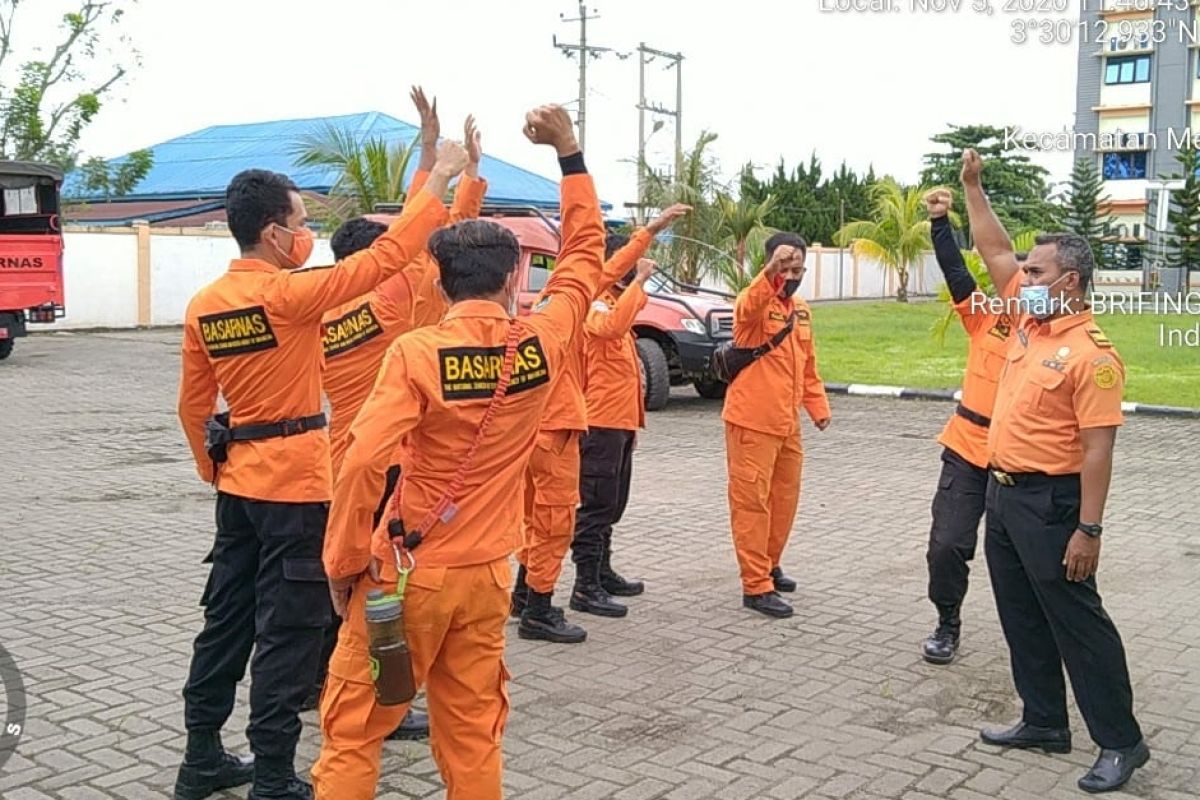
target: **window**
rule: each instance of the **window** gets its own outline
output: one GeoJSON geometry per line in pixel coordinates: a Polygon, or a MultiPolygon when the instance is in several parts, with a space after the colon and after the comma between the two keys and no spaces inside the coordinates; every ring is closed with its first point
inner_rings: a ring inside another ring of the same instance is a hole
{"type": "Polygon", "coordinates": [[[1106,66],[1105,83],[1109,85],[1143,83],[1150,81],[1150,55],[1144,55],[1140,56],[1118,57],[1109,58],[1106,66]]]}
{"type": "Polygon", "coordinates": [[[544,288],[556,263],[556,257],[545,253],[533,253],[531,256],[527,290],[531,292],[537,292],[544,288]]]}
{"type": "Polygon", "coordinates": [[[1102,171],[1104,180],[1116,180],[1145,179],[1147,175],[1147,151],[1133,151],[1131,152],[1116,152],[1104,154],[1102,162],[1103,167],[1102,171]]]}
{"type": "Polygon", "coordinates": [[[17,189],[3,189],[3,212],[5,216],[34,215],[38,213],[36,186],[31,185],[17,189]]]}

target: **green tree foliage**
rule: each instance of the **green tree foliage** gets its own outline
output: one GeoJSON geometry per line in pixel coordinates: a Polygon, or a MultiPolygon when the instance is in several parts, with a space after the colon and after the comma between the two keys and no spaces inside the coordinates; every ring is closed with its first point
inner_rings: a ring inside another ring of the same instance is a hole
{"type": "Polygon", "coordinates": [[[1108,205],[1110,198],[1102,195],[1103,184],[1094,159],[1089,157],[1076,160],[1072,173],[1069,191],[1064,207],[1062,223],[1066,230],[1087,238],[1091,246],[1097,270],[1108,268],[1108,253],[1105,242],[1108,229],[1113,221],[1111,217],[1101,215],[1100,207],[1108,205]]]}
{"type": "Polygon", "coordinates": [[[1185,269],[1185,281],[1191,270],[1200,265],[1200,179],[1196,174],[1200,167],[1200,152],[1190,140],[1175,155],[1181,171],[1172,175],[1169,179],[1183,182],[1183,187],[1172,192],[1168,214],[1169,229],[1167,233],[1166,266],[1185,269]]]}
{"type": "Polygon", "coordinates": [[[885,178],[874,186],[871,192],[872,208],[868,219],[849,222],[834,235],[834,242],[839,246],[849,246],[856,255],[873,260],[897,276],[897,301],[908,302],[908,279],[911,268],[922,260],[925,252],[931,250],[930,226],[924,203],[925,187],[903,188],[892,178],[885,178]]]}
{"type": "Polygon", "coordinates": [[[871,210],[871,188],[877,181],[872,167],[861,177],[843,163],[834,174],[826,178],[819,158],[813,153],[808,164],[799,164],[789,172],[782,158],[769,180],[758,179],[751,164],[744,165],[740,177],[740,196],[748,202],[764,202],[768,196],[774,198],[772,209],[764,218],[764,224],[772,228],[798,233],[811,243],[831,243],[839,227],[847,220],[867,218],[871,210]]]}
{"type": "MultiPolygon", "coordinates": [[[[28,5],[28,0],[0,0],[0,158],[51,162],[70,172],[80,161],[78,142],[85,127],[93,121],[114,89],[140,61],[122,28],[125,11],[137,0],[78,0],[76,9],[64,15],[57,34],[47,30],[27,30],[16,39],[17,10],[28,5]],[[9,61],[19,44],[33,56],[20,64],[9,61]]],[[[146,174],[152,164],[146,153],[140,153],[111,170],[92,159],[85,175],[105,186],[110,195],[126,193],[146,174]]]]}
{"type": "Polygon", "coordinates": [[[152,151],[143,149],[132,153],[120,160],[112,162],[99,158],[88,159],[80,168],[82,179],[82,187],[89,196],[101,196],[106,200],[127,195],[148,172],[153,164],[152,151]]]}
{"type": "MultiPolygon", "coordinates": [[[[976,150],[984,161],[982,181],[997,216],[1009,231],[1051,231],[1060,229],[1060,211],[1048,200],[1047,169],[1033,163],[1021,151],[1005,147],[1005,133],[1003,129],[986,125],[951,126],[949,131],[930,137],[934,143],[948,147],[948,151],[925,154],[926,167],[921,174],[921,183],[931,186],[957,186],[960,182],[962,152],[968,148],[976,150]]],[[[960,192],[956,192],[954,211],[965,216],[965,205],[960,192]]]]}

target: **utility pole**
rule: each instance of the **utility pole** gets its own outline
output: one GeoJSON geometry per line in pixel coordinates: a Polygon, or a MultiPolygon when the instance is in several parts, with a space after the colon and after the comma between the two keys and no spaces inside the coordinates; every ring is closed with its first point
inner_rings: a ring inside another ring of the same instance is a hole
{"type": "MultiPolygon", "coordinates": [[[[645,133],[645,112],[650,111],[657,114],[674,117],[675,125],[675,177],[677,181],[683,170],[683,152],[681,119],[682,89],[681,67],[683,58],[682,53],[669,53],[649,47],[643,42],[638,45],[639,57],[639,100],[637,108],[639,112],[638,183],[638,201],[639,211],[645,204],[645,148],[647,137],[645,133]],[[674,109],[669,109],[659,104],[651,104],[647,102],[645,94],[645,66],[658,58],[664,58],[670,62],[665,69],[676,69],[676,95],[674,109]]],[[[661,127],[660,123],[654,127],[655,132],[661,127]]]]}
{"type": "MultiPolygon", "coordinates": [[[[598,15],[589,16],[585,4],[581,1],[579,5],[579,18],[568,18],[560,13],[560,19],[565,22],[580,22],[580,38],[578,44],[558,43],[556,35],[552,40],[555,47],[561,50],[569,59],[577,52],[579,59],[579,88],[577,122],[579,142],[581,149],[585,149],[587,82],[587,67],[589,56],[599,57],[601,53],[614,52],[612,48],[589,45],[587,41],[587,21],[600,18],[598,15]]],[[[615,53],[621,58],[627,58],[628,54],[615,53]]]]}

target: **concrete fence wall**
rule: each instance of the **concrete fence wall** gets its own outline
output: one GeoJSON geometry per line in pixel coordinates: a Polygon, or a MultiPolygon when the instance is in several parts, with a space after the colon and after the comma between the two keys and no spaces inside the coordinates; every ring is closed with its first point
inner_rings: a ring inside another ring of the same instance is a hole
{"type": "MultiPolygon", "coordinates": [[[[199,288],[219,276],[238,253],[232,237],[222,230],[154,228],[139,224],[131,228],[67,228],[65,234],[65,269],[66,316],[52,325],[35,325],[34,329],[127,328],[154,325],[181,325],[188,301],[199,288]]],[[[871,261],[854,256],[850,251],[814,245],[808,253],[806,274],[800,293],[808,300],[892,298],[896,288],[895,275],[871,261]]],[[[909,291],[912,296],[934,295],[943,281],[931,252],[910,274],[909,291]]],[[[1140,273],[1115,272],[1100,275],[1097,288],[1140,288],[1140,273]]],[[[318,238],[310,264],[332,263],[332,256],[327,240],[318,238]]],[[[709,278],[703,282],[713,288],[726,289],[719,281],[709,278]]]]}

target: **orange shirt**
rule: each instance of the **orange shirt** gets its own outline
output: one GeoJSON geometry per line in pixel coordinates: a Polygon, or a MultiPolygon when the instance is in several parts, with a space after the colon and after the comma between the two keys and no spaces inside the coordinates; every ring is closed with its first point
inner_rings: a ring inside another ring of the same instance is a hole
{"type": "MultiPolygon", "coordinates": [[[[202,479],[214,482],[212,462],[204,448],[204,423],[215,411],[218,391],[229,406],[232,426],[272,422],[318,414],[321,410],[321,319],[325,312],[369,290],[408,264],[447,215],[441,200],[422,191],[409,220],[398,220],[370,247],[328,268],[288,271],[254,259],[234,260],[227,273],[203,288],[190,300],[185,317],[178,413],[202,479]]],[[[230,443],[227,460],[215,475],[218,491],[258,500],[282,502],[324,502],[330,499],[331,481],[328,436],[323,428],[292,436],[230,443]]]]}
{"type": "MultiPolygon", "coordinates": [[[[989,304],[989,296],[978,290],[954,306],[968,335],[969,346],[960,402],[967,410],[987,418],[992,415],[999,378],[1004,365],[1012,327],[1012,319],[1006,314],[998,314],[989,304]]],[[[955,413],[950,418],[937,441],[978,467],[986,467],[988,463],[987,439],[988,429],[955,413]]]]}
{"type": "MultiPolygon", "coordinates": [[[[574,334],[562,368],[552,380],[551,394],[541,426],[541,430],[548,431],[565,430],[585,432],[590,424],[583,389],[585,334],[581,328],[574,334]]],[[[653,237],[648,230],[642,228],[633,233],[628,243],[613,254],[612,258],[607,261],[596,292],[597,297],[607,291],[635,266],[653,241],[653,237]]],[[[539,296],[539,302],[545,294],[544,290],[539,296]]]]}
{"type": "MultiPolygon", "coordinates": [[[[437,266],[424,247],[410,267],[388,279],[372,292],[354,299],[328,313],[322,321],[324,327],[323,346],[325,361],[323,387],[331,407],[329,434],[333,473],[337,475],[347,444],[346,439],[350,425],[373,386],[388,346],[402,333],[413,328],[414,304],[420,301],[420,292],[442,295],[429,276],[437,278],[437,266]]],[[[450,223],[478,216],[487,184],[484,180],[463,175],[459,182],[449,216],[450,223]]],[[[414,180],[415,191],[419,193],[428,175],[423,173],[419,184],[414,180]]],[[[401,218],[412,213],[408,203],[401,218]]],[[[425,309],[432,304],[426,299],[425,309]]]]}
{"type": "MultiPolygon", "coordinates": [[[[1091,310],[1039,322],[1026,314],[1019,315],[999,385],[988,440],[989,464],[1012,473],[1039,472],[1056,475],[1080,473],[1083,461],[1080,430],[1123,425],[1122,398],[1126,370],[1116,350],[1096,325],[1091,310]]],[[[1005,294],[1014,294],[1019,272],[1005,294]]]]}
{"type": "Polygon", "coordinates": [[[530,315],[515,323],[497,303],[475,299],[455,304],[442,324],[405,333],[390,348],[375,387],[351,428],[349,448],[336,482],[324,549],[324,564],[330,578],[344,578],[365,571],[372,553],[388,563],[394,558],[386,530],[392,514],[385,514],[373,537],[368,533],[397,443],[406,435],[411,443],[401,483],[401,515],[408,531],[419,525],[442,497],[473,441],[493,394],[511,325],[520,324],[522,333],[510,391],[499,405],[466,477],[453,518],[437,524],[414,553],[418,566],[447,567],[483,564],[511,554],[519,542],[522,520],[522,487],[554,372],[561,370],[568,345],[594,294],[603,264],[604,228],[591,176],[581,174],[565,176],[561,182],[563,249],[541,301],[530,315]]]}
{"type": "Polygon", "coordinates": [[[823,381],[818,373],[816,354],[811,325],[811,309],[804,300],[796,297],[782,301],[763,272],[736,299],[734,319],[734,341],[736,347],[756,347],[766,343],[785,326],[794,308],[798,314],[791,334],[777,347],[739,373],[727,389],[722,417],[724,421],[759,432],[777,436],[789,436],[798,432],[798,410],[804,408],[814,421],[831,416],[823,381]]]}
{"type": "Polygon", "coordinates": [[[646,305],[647,297],[641,283],[633,283],[618,298],[610,291],[594,302],[585,322],[586,344],[584,389],[589,427],[636,431],[644,426],[644,393],[638,356],[632,327],[637,315],[646,305]]]}

